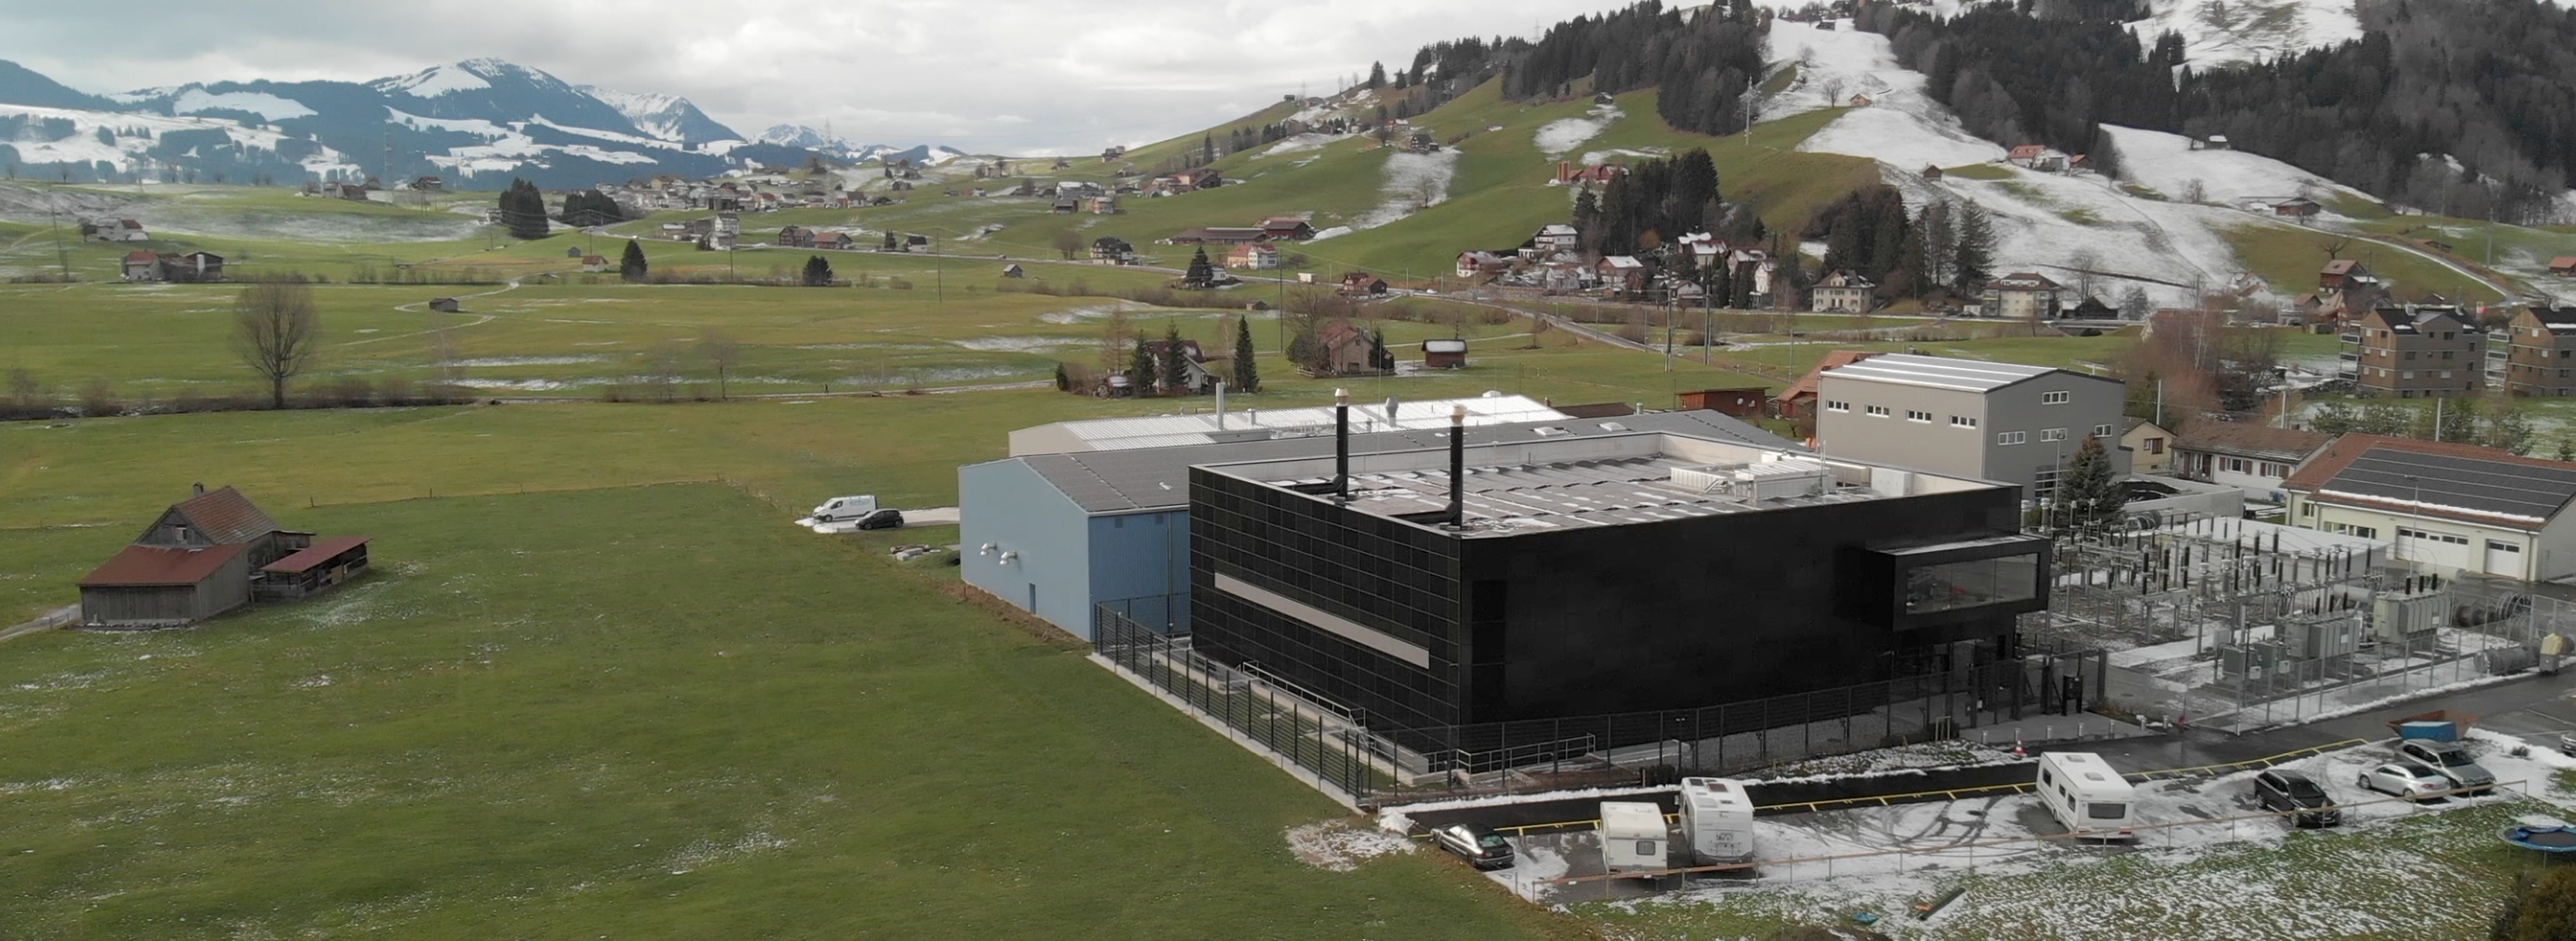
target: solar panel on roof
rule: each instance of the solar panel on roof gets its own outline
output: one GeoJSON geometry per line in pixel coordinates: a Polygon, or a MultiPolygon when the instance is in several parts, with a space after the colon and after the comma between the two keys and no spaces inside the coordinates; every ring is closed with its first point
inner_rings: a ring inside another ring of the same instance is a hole
{"type": "Polygon", "coordinates": [[[2576,469],[2510,463],[2444,454],[2433,454],[2373,447],[2329,480],[2321,489],[2332,493],[2531,520],[2545,520],[2576,496],[2576,469]]]}

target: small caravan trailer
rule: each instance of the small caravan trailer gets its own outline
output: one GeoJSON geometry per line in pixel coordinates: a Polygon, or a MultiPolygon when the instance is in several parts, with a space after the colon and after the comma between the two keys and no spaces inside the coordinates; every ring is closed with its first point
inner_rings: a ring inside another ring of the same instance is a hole
{"type": "Polygon", "coordinates": [[[1667,853],[1668,828],[1660,807],[1655,803],[1613,801],[1601,803],[1599,832],[1606,871],[1613,875],[1636,872],[1659,872],[1670,868],[1667,853]]]}
{"type": "Polygon", "coordinates": [[[1689,845],[1693,866],[1752,862],[1755,854],[1754,829],[1754,807],[1741,781],[1716,778],[1686,778],[1681,782],[1680,803],[1681,830],[1689,845]]]}
{"type": "Polygon", "coordinates": [[[2079,838],[2109,840],[2134,838],[2136,795],[2134,788],[2096,753],[2052,752],[2042,755],[2036,784],[2040,798],[2057,820],[2079,838]]]}

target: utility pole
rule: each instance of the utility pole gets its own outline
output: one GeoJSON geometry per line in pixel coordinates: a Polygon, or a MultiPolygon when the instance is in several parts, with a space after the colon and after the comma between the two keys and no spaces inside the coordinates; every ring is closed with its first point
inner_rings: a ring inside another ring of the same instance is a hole
{"type": "Polygon", "coordinates": [[[64,280],[68,282],[73,280],[67,252],[62,243],[58,215],[58,191],[48,188],[48,207],[49,225],[64,280]]]}

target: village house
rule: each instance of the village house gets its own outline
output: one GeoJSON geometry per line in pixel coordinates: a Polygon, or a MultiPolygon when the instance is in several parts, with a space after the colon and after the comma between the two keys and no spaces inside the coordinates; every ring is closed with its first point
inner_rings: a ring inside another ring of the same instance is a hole
{"type": "Polygon", "coordinates": [[[1468,251],[1460,254],[1457,259],[1455,273],[1458,278],[1490,277],[1510,271],[1513,266],[1514,257],[1511,253],[1486,251],[1468,251]]]}
{"type": "Polygon", "coordinates": [[[2323,207],[2318,203],[2302,197],[2273,203],[2270,208],[2276,216],[2305,219],[2314,216],[2321,212],[2323,207]]]}
{"type": "Polygon", "coordinates": [[[137,251],[128,254],[122,262],[121,271],[123,279],[129,281],[152,281],[176,283],[199,283],[224,280],[224,260],[222,256],[202,251],[179,254],[161,254],[149,251],[137,251]]]}
{"type": "Polygon", "coordinates": [[[814,246],[815,234],[807,228],[796,226],[786,226],[780,231],[775,240],[776,246],[790,248],[809,248],[814,246]]]}
{"type": "Polygon", "coordinates": [[[1087,211],[1093,214],[1118,214],[1123,212],[1118,199],[1115,195],[1104,195],[1088,196],[1084,201],[1084,205],[1087,211]]]}
{"type": "Polygon", "coordinates": [[[1705,269],[1717,264],[1729,251],[1728,244],[1710,232],[1685,233],[1678,241],[1680,248],[1691,256],[1694,268],[1705,269]]]}
{"type": "Polygon", "coordinates": [[[122,280],[130,282],[148,282],[161,280],[160,256],[155,252],[147,250],[139,250],[128,253],[124,258],[122,264],[122,280]]]}
{"type": "Polygon", "coordinates": [[[811,247],[818,249],[848,251],[857,248],[857,241],[850,233],[841,231],[819,231],[811,233],[811,247]]]}
{"type": "Polygon", "coordinates": [[[1615,255],[1602,258],[1596,265],[1598,283],[1602,288],[1625,295],[1641,292],[1645,288],[1649,270],[1643,262],[1633,256],[1615,255]]]}
{"type": "Polygon", "coordinates": [[[1984,286],[1980,299],[1985,316],[2007,319],[2032,320],[2053,319],[2059,316],[2062,286],[2050,279],[2036,273],[2022,272],[1991,280],[1984,286]]]}
{"type": "Polygon", "coordinates": [[[2559,256],[2551,260],[2548,265],[2548,270],[2551,275],[2562,277],[2576,277],[2576,256],[2559,256]]]}
{"type": "Polygon", "coordinates": [[[1052,213],[1058,215],[1070,215],[1079,212],[1081,207],[1080,200],[1070,197],[1059,197],[1052,205],[1052,213]]]}
{"type": "Polygon", "coordinates": [[[2155,422],[2139,418],[2123,417],[2124,429],[2119,444],[2133,453],[2132,471],[2139,474],[2164,475],[2171,473],[2174,466],[2173,433],[2155,422]]]}
{"type": "Polygon", "coordinates": [[[1612,180],[1627,173],[1627,168],[1624,164],[1608,163],[1591,166],[1579,166],[1570,162],[1559,162],[1553,181],[1558,185],[1594,185],[1605,186],[1612,180]]]}
{"type": "Polygon", "coordinates": [[[2564,397],[2576,395],[2576,307],[2557,309],[2533,304],[2517,312],[2504,331],[2508,347],[2501,383],[2509,395],[2529,397],[2564,397]]]}
{"type": "Polygon", "coordinates": [[[607,271],[610,266],[609,260],[602,255],[585,255],[581,261],[584,273],[599,273],[607,271]]]}
{"type": "Polygon", "coordinates": [[[2349,323],[2387,299],[2386,286],[2364,265],[2357,260],[2332,259],[2320,269],[2318,291],[2301,298],[2297,305],[2304,320],[2311,323],[2349,323]]]}
{"type": "Polygon", "coordinates": [[[1533,251],[1533,257],[1540,258],[1578,251],[1580,247],[1580,234],[1572,225],[1559,223],[1545,225],[1534,235],[1528,245],[1533,251]]]}
{"type": "Polygon", "coordinates": [[[435,175],[424,175],[415,178],[410,185],[411,190],[422,192],[438,192],[444,190],[444,182],[442,177],[435,175]]]}
{"type": "Polygon", "coordinates": [[[2417,398],[2475,396],[2482,388],[2485,372],[2484,335],[2451,307],[2404,308],[2388,304],[2367,311],[2343,337],[2344,361],[2350,365],[2356,393],[2366,396],[2417,398]]]}
{"type": "Polygon", "coordinates": [[[1176,384],[1167,391],[1166,381],[1173,378],[1164,374],[1166,351],[1170,349],[1171,341],[1163,340],[1146,341],[1143,346],[1147,357],[1154,365],[1152,388],[1165,394],[1204,394],[1212,391],[1216,377],[1206,368],[1206,356],[1196,340],[1179,340],[1181,354],[1179,364],[1182,372],[1176,384]]]}
{"type": "Polygon", "coordinates": [[[1359,375],[1382,374],[1388,370],[1374,361],[1375,340],[1369,332],[1354,325],[1347,319],[1337,319],[1318,329],[1315,339],[1327,375],[1359,375]]]}
{"type": "Polygon", "coordinates": [[[1183,171],[1173,176],[1171,186],[1172,192],[1190,192],[1198,190],[1217,188],[1224,183],[1219,171],[1213,168],[1199,168],[1183,171]]]}
{"type": "Polygon", "coordinates": [[[1281,256],[1277,247],[1269,244],[1242,244],[1232,248],[1225,258],[1224,266],[1231,269],[1262,270],[1273,270],[1281,267],[1281,256]]]}
{"type": "Polygon", "coordinates": [[[2224,135],[2211,135],[2206,138],[2193,138],[2189,140],[2188,149],[2193,150],[2231,150],[2229,139],[2224,135]]]}
{"type": "Polygon", "coordinates": [[[182,626],[202,621],[250,603],[256,597],[287,599],[303,597],[366,572],[368,537],[338,537],[316,541],[311,533],[286,531],[231,486],[208,493],[200,484],[191,498],[168,508],[132,543],[80,580],[82,624],[97,629],[150,629],[182,626]]]}
{"type": "Polygon", "coordinates": [[[132,219],[117,219],[115,220],[102,220],[98,227],[96,237],[103,241],[120,242],[140,242],[149,240],[149,235],[142,223],[132,219]]]}
{"type": "Polygon", "coordinates": [[[1094,240],[1091,245],[1091,258],[1095,263],[1115,265],[1136,265],[1137,257],[1136,252],[1132,245],[1123,239],[1112,237],[1103,237],[1094,240]]]}
{"type": "Polygon", "coordinates": [[[1817,312],[1867,313],[1875,307],[1874,282],[1862,275],[1848,270],[1836,270],[1818,281],[1811,287],[1809,294],[1811,309],[1817,312]]]}
{"type": "Polygon", "coordinates": [[[2275,504],[2286,504],[2283,481],[2334,440],[2332,435],[2291,428],[2276,428],[2258,423],[2204,420],[2191,422],[2173,439],[2174,475],[2242,490],[2249,499],[2275,504]]]}
{"type": "Polygon", "coordinates": [[[2031,144],[2012,147],[2008,154],[2007,162],[2024,168],[2045,172],[2057,172],[2067,169],[2067,159],[2065,154],[2042,145],[2031,144]]]}
{"type": "Polygon", "coordinates": [[[1388,291],[1390,286],[1384,280],[1365,272],[1354,271],[1346,274],[1342,277],[1338,291],[1344,296],[1357,297],[1384,296],[1388,291]]]}
{"type": "Polygon", "coordinates": [[[1022,266],[1016,263],[1006,264],[1000,275],[1006,278],[1024,278],[1026,274],[1022,266]]]}

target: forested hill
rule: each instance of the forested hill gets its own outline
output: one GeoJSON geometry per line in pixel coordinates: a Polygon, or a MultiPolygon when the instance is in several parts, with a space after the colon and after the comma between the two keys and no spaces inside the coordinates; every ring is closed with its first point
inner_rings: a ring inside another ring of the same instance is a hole
{"type": "Polygon", "coordinates": [[[1772,14],[1744,0],[1725,0],[1687,15],[1656,0],[1647,0],[1622,10],[1559,22],[1537,40],[1465,38],[1423,46],[1408,67],[1388,75],[1381,69],[1372,74],[1371,87],[1389,86],[1396,92],[1393,117],[1407,117],[1431,110],[1499,75],[1505,98],[1518,101],[1570,95],[1579,80],[1590,79],[1590,91],[1612,93],[1659,88],[1658,111],[1676,129],[1713,134],[1734,133],[1759,116],[1747,114],[1745,91],[1760,81],[1764,67],[1764,36],[1772,14]]]}
{"type": "Polygon", "coordinates": [[[2040,142],[2075,152],[2101,151],[2103,123],[2230,139],[2235,147],[2278,159],[2392,201],[2454,215],[2535,224],[2568,221],[2568,180],[2576,174],[2576,12],[2537,0],[2357,0],[2365,35],[2355,41],[2258,64],[2202,70],[2185,59],[2181,37],[2167,34],[2142,42],[2123,24],[2139,14],[2131,3],[2063,0],[2039,5],[1984,4],[1949,19],[1883,2],[1861,6],[1855,25],[1889,36],[1900,62],[1931,77],[1926,92],[1952,108],[1971,131],[2006,146],[2040,142]]]}

